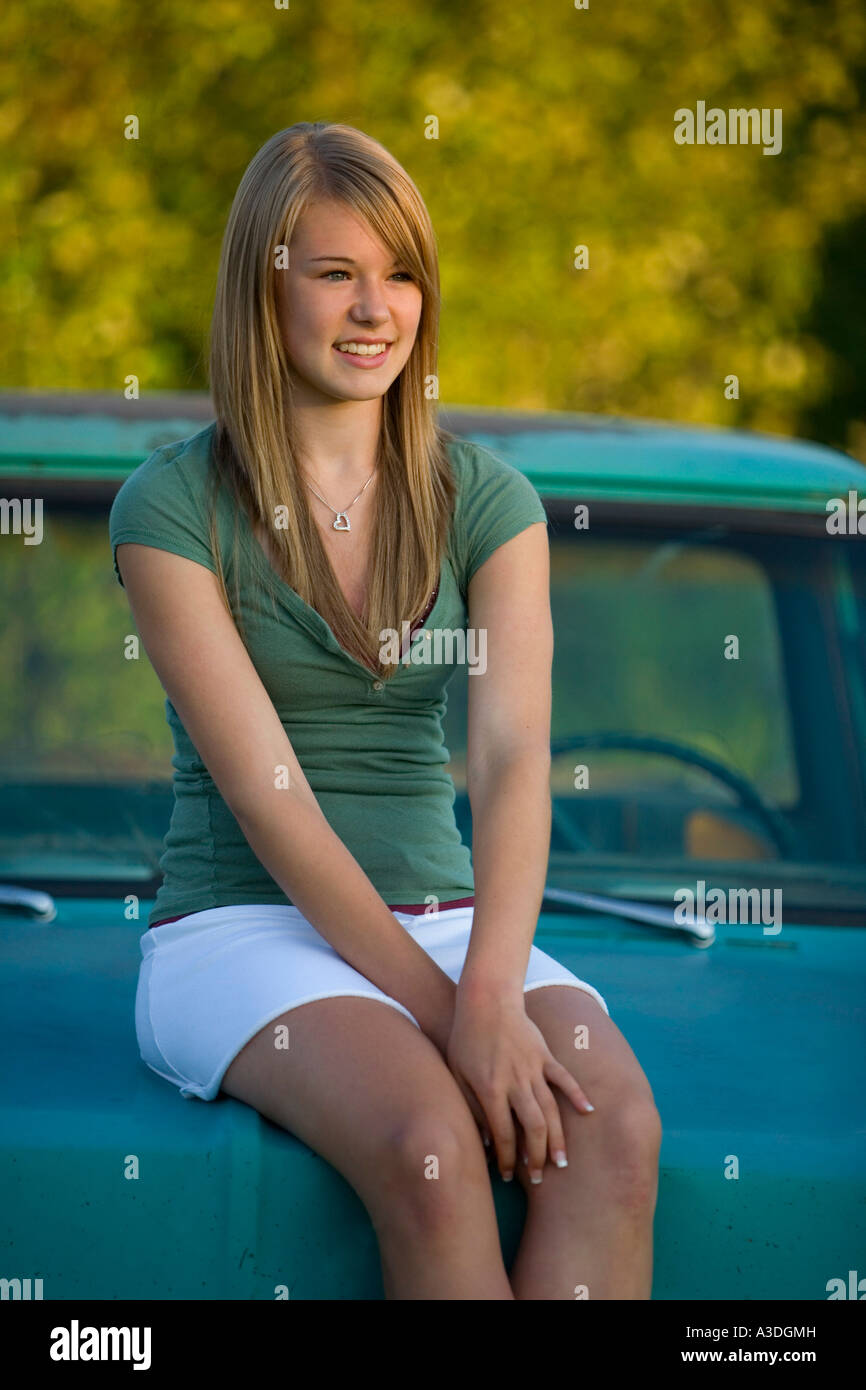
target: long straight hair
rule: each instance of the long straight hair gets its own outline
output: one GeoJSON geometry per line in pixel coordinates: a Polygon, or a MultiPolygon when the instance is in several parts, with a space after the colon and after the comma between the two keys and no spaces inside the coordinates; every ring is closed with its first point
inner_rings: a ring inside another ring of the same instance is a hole
{"type": "MultiPolygon", "coordinates": [[[[437,583],[457,487],[445,445],[456,437],[438,425],[435,390],[440,292],[438,258],[433,228],[420,192],[400,164],[383,146],[357,129],[340,123],[302,122],[276,133],[259,149],[245,171],[232,204],[222,244],[209,344],[209,372],[216,422],[213,438],[212,500],[223,484],[235,499],[235,560],[239,508],[272,538],[280,578],[323,617],[344,649],[388,680],[400,667],[380,660],[380,632],[418,621],[437,583]],[[383,398],[367,602],[360,619],[345,600],[324,547],[298,465],[293,422],[293,392],[276,307],[277,248],[290,246],[296,224],[311,202],[337,200],[362,219],[417,281],[424,298],[412,354],[383,398]]],[[[238,567],[235,563],[235,605],[229,599],[220,551],[214,505],[210,515],[211,543],[223,600],[241,630],[238,567]]]]}

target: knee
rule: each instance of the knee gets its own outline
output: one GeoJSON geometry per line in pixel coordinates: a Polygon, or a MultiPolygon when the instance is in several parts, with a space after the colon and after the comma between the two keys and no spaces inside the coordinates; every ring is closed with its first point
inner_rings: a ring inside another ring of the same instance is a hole
{"type": "Polygon", "coordinates": [[[605,1151],[611,1182],[611,1196],[619,1205],[632,1210],[654,1208],[657,1192],[658,1164],[662,1135],[661,1119],[651,1096],[640,1093],[610,1104],[611,1113],[605,1128],[605,1151]]]}
{"type": "Polygon", "coordinates": [[[477,1200],[478,1184],[489,1181],[482,1142],[468,1106],[466,1116],[424,1113],[408,1117],[389,1134],[382,1159],[382,1178],[374,1220],[379,1230],[384,1227],[426,1236],[443,1235],[458,1228],[465,1218],[468,1205],[477,1200]]]}

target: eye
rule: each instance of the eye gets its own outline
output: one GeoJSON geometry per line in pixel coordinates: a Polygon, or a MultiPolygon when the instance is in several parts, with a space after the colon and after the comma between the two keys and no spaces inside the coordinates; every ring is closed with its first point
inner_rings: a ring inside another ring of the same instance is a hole
{"type": "MultiPolygon", "coordinates": [[[[341,270],[334,270],[325,273],[319,278],[329,278],[334,275],[347,275],[348,272],[341,270]]],[[[396,272],[389,278],[395,278],[395,276],[401,276],[408,280],[412,280],[413,278],[409,272],[404,272],[396,272]]]]}

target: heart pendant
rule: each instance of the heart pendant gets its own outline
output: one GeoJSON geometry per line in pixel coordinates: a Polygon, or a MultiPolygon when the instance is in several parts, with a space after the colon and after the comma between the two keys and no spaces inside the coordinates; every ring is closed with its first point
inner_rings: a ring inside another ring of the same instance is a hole
{"type": "Polygon", "coordinates": [[[333,529],[341,531],[351,531],[349,520],[345,513],[339,512],[333,524],[333,529]],[[343,524],[341,525],[341,517],[343,524]]]}

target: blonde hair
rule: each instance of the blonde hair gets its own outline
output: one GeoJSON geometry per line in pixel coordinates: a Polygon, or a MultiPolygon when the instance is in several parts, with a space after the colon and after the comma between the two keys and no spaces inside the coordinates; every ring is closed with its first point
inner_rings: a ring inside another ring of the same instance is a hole
{"type": "MultiPolygon", "coordinates": [[[[275,134],[256,153],[242,177],[230,211],[222,245],[210,335],[209,370],[216,422],[213,440],[214,492],[225,483],[239,506],[272,537],[282,579],[325,619],[342,647],[388,680],[399,666],[379,661],[380,631],[419,619],[438,580],[456,489],[445,443],[456,438],[438,425],[436,400],[428,397],[427,384],[436,374],[440,296],[438,258],[433,227],[419,191],[404,169],[382,145],[359,130],[340,123],[301,122],[275,134]],[[361,217],[421,287],[423,300],[416,340],[405,366],[383,398],[367,603],[363,620],[356,615],[340,591],[311,510],[307,488],[299,471],[293,437],[291,382],[277,316],[275,248],[290,245],[296,223],[311,202],[337,200],[361,217]],[[275,528],[276,507],[286,508],[287,525],[275,528]]],[[[223,600],[231,613],[213,506],[210,519],[211,541],[223,600]]],[[[240,620],[238,566],[235,562],[235,622],[240,620]]],[[[234,544],[237,558],[237,505],[234,544]]]]}

